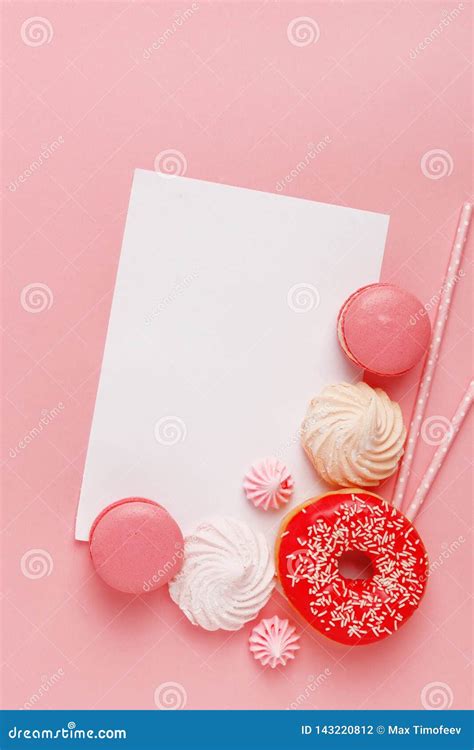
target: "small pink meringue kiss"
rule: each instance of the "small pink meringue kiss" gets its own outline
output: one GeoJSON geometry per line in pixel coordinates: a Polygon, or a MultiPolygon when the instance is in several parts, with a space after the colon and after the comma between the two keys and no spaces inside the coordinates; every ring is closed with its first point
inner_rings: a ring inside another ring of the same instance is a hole
{"type": "Polygon", "coordinates": [[[244,479],[243,486],[246,496],[256,507],[265,511],[270,508],[277,509],[282,505],[288,503],[293,491],[294,482],[286,466],[274,457],[267,457],[253,464],[244,479]]]}
{"type": "Polygon", "coordinates": [[[282,620],[277,615],[269,619],[263,619],[258,625],[253,628],[249,640],[249,648],[255,659],[260,661],[263,666],[269,665],[273,670],[277,665],[285,666],[288,660],[295,658],[295,653],[300,647],[299,642],[299,635],[297,635],[295,627],[291,626],[288,620],[282,620]]]}

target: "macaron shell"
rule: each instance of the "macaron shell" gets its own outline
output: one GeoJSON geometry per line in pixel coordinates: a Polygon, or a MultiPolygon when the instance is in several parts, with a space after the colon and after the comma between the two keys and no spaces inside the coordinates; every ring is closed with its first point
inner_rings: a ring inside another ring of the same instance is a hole
{"type": "Polygon", "coordinates": [[[431,327],[428,316],[421,302],[413,295],[400,287],[389,284],[374,284],[362,288],[353,294],[342,307],[338,321],[338,335],[342,348],[349,357],[360,366],[374,373],[385,376],[402,374],[412,368],[422,357],[426,351],[430,341],[431,327]]]}
{"type": "Polygon", "coordinates": [[[98,517],[91,528],[89,544],[92,561],[98,575],[110,586],[120,591],[138,594],[153,590],[167,583],[180,570],[183,559],[183,536],[178,525],[167,511],[157,503],[144,498],[126,498],[107,507],[98,517]]]}

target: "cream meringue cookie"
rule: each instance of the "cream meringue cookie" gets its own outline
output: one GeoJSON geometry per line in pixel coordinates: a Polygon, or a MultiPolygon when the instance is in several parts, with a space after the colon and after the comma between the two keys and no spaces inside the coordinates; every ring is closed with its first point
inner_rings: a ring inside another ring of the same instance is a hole
{"type": "Polygon", "coordinates": [[[321,478],[335,486],[355,486],[366,487],[375,486],[395,472],[403,451],[406,433],[400,406],[391,400],[382,389],[371,387],[362,381],[356,384],[342,383],[328,386],[310,404],[302,426],[302,445],[321,478]]]}
{"type": "Polygon", "coordinates": [[[237,630],[256,617],[269,598],[274,587],[274,563],[264,535],[254,531],[241,521],[223,516],[201,523],[190,536],[186,537],[184,543],[184,563],[180,572],[169,584],[170,596],[192,623],[210,631],[221,629],[231,631],[237,630]]]}

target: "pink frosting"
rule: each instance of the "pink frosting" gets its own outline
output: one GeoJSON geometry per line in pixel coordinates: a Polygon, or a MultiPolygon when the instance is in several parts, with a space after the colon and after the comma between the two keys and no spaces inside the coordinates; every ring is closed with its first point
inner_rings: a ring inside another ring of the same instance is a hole
{"type": "Polygon", "coordinates": [[[111,587],[127,593],[143,593],[156,589],[168,582],[181,569],[183,558],[183,536],[176,522],[164,508],[153,501],[142,498],[126,498],[107,507],[96,519],[91,529],[89,542],[92,561],[98,575],[111,587]]]}
{"type": "Polygon", "coordinates": [[[401,374],[412,368],[422,357],[426,351],[430,341],[431,327],[428,315],[422,303],[411,293],[397,286],[390,284],[373,284],[357,290],[345,303],[339,312],[338,333],[340,344],[348,356],[360,366],[379,375],[396,375],[401,374]]]}

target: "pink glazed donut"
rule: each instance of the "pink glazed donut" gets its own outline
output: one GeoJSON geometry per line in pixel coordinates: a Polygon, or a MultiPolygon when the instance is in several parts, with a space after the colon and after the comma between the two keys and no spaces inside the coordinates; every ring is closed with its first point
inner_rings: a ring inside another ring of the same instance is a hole
{"type": "Polygon", "coordinates": [[[97,573],[109,586],[122,592],[138,594],[154,590],[162,586],[178,573],[183,563],[183,536],[179,527],[172,517],[163,507],[151,500],[136,497],[123,499],[106,507],[95,520],[90,531],[89,543],[92,562],[97,573]]]}
{"type": "Polygon", "coordinates": [[[400,375],[411,369],[423,356],[428,348],[431,332],[431,327],[428,315],[422,303],[411,293],[393,284],[377,283],[363,287],[351,295],[342,306],[338,316],[337,331],[339,342],[344,352],[351,360],[364,369],[381,376],[393,376],[400,375]]]}

